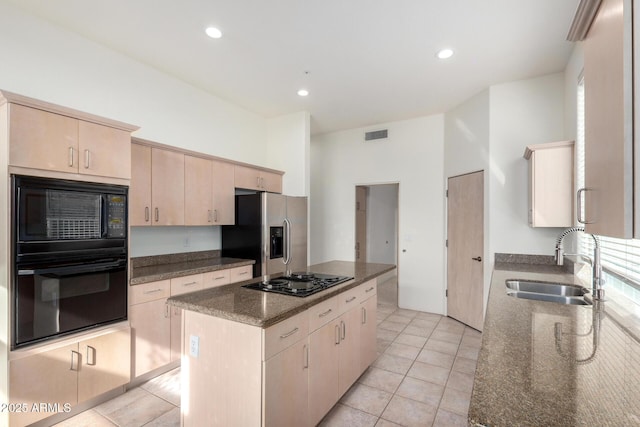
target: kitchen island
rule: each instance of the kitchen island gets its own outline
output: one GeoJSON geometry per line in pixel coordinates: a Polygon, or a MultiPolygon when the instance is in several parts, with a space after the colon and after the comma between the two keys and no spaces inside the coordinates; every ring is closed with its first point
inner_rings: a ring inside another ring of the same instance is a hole
{"type": "Polygon", "coordinates": [[[168,300],[169,304],[182,309],[182,332],[183,340],[181,370],[183,391],[181,408],[183,425],[266,426],[294,425],[301,426],[317,424],[376,357],[376,281],[379,276],[395,269],[395,265],[333,261],[307,267],[311,272],[353,277],[354,279],[304,298],[277,294],[241,287],[258,279],[173,297],[168,300]]]}
{"type": "Polygon", "coordinates": [[[511,279],[522,279],[573,284],[590,288],[589,284],[553,265],[538,265],[504,262],[497,262],[493,274],[483,333],[482,347],[479,355],[469,413],[469,424],[477,426],[573,426],[578,425],[623,426],[640,425],[640,346],[632,320],[636,315],[619,306],[613,297],[603,304],[580,306],[515,298],[507,295],[505,281],[511,279]]]}

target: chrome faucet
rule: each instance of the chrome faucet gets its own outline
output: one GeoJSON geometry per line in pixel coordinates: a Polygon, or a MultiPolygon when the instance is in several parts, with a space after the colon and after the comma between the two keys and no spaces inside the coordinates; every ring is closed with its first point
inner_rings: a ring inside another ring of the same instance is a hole
{"type": "MultiPolygon", "coordinates": [[[[594,300],[603,301],[604,299],[604,291],[602,288],[602,270],[600,254],[600,243],[598,238],[594,235],[590,234],[594,241],[593,259],[591,260],[592,274],[592,296],[594,300]]],[[[563,238],[572,233],[580,231],[583,232],[585,231],[583,227],[573,227],[567,229],[560,234],[556,242],[555,251],[555,256],[556,264],[560,266],[563,265],[564,252],[562,244],[563,238]]]]}

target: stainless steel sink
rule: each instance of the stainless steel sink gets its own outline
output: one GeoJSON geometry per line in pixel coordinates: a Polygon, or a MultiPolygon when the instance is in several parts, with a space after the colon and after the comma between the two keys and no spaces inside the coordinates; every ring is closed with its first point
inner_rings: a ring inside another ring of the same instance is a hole
{"type": "Polygon", "coordinates": [[[507,295],[518,298],[558,303],[568,305],[591,305],[590,300],[586,300],[583,296],[589,292],[588,289],[572,285],[557,283],[543,282],[523,280],[506,280],[507,295]]]}
{"type": "Polygon", "coordinates": [[[590,301],[587,300],[582,297],[576,297],[556,295],[544,294],[539,293],[527,292],[512,291],[507,293],[507,295],[517,298],[534,300],[559,303],[567,305],[592,305],[590,301]]]}
{"type": "Polygon", "coordinates": [[[583,296],[590,291],[582,287],[565,284],[533,281],[515,280],[506,280],[506,286],[509,290],[553,295],[566,296],[583,296]]]}

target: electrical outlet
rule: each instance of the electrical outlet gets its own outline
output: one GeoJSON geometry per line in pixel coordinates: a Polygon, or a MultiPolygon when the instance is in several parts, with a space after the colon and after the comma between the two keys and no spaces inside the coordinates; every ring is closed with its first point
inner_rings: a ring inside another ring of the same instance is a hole
{"type": "Polygon", "coordinates": [[[198,358],[199,354],[199,337],[197,336],[191,335],[190,338],[190,355],[195,358],[198,358]]]}

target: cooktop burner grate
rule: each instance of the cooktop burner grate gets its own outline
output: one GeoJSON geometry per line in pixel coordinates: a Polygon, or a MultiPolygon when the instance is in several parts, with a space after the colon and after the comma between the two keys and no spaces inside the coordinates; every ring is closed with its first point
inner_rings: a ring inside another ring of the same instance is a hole
{"type": "Polygon", "coordinates": [[[301,297],[305,297],[342,283],[352,279],[354,277],[332,275],[307,272],[295,272],[290,275],[255,283],[244,285],[245,288],[301,297]]]}

